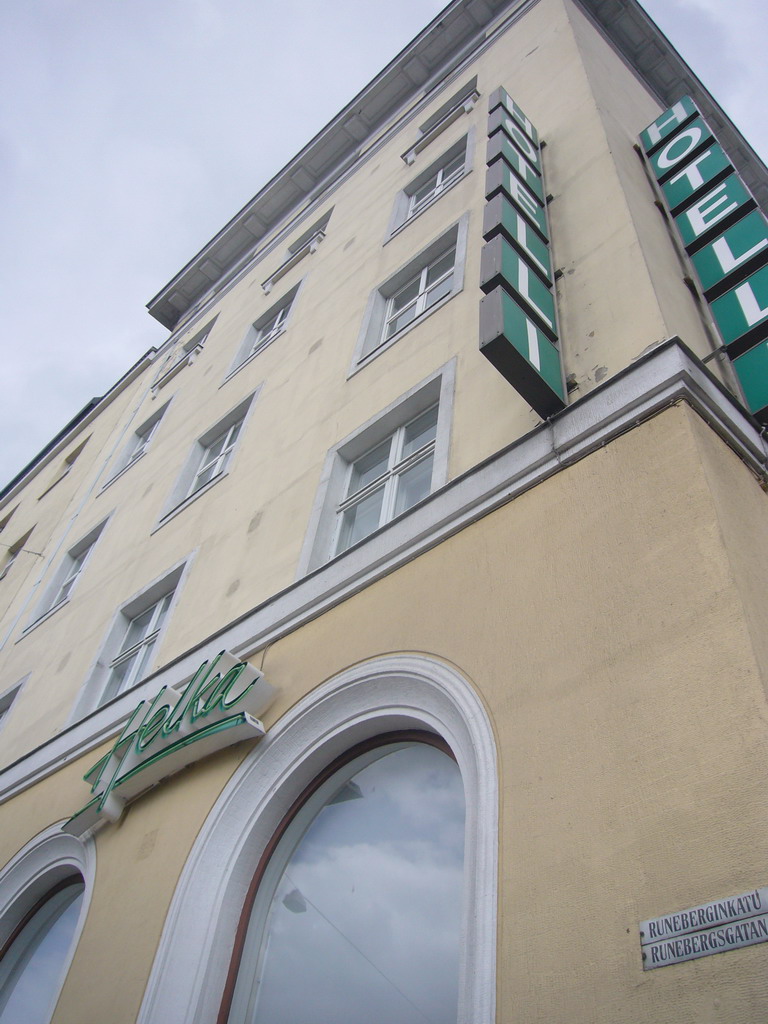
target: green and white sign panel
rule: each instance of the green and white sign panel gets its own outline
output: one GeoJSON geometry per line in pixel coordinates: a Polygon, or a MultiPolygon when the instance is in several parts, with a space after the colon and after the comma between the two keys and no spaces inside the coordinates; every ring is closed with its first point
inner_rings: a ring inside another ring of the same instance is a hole
{"type": "Polygon", "coordinates": [[[545,418],[558,412],[565,406],[565,395],[562,380],[560,353],[556,346],[505,289],[499,286],[484,297],[480,305],[480,349],[506,380],[510,382],[538,413],[545,418]]]}
{"type": "Polygon", "coordinates": [[[720,235],[711,243],[705,246],[691,256],[705,294],[710,300],[725,291],[729,280],[738,279],[768,260],[768,222],[759,210],[753,210],[720,235]]]}
{"type": "Polygon", "coordinates": [[[92,799],[62,826],[63,831],[78,836],[120,818],[126,805],[142,793],[191,763],[233,744],[248,739],[260,739],[266,731],[256,716],[268,708],[276,693],[265,680],[261,672],[227,652],[221,652],[209,662],[204,661],[193,676],[177,686],[163,687],[151,702],[142,700],[134,710],[110,750],[89,769],[84,778],[91,786],[92,799]]]}
{"type": "Polygon", "coordinates": [[[755,416],[763,422],[768,422],[768,341],[764,341],[733,360],[733,365],[745,394],[746,399],[755,416]]]}
{"type": "Polygon", "coordinates": [[[768,337],[768,223],[690,97],[684,97],[639,135],[649,166],[695,268],[728,356],[732,359],[750,411],[763,422],[768,422],[765,397],[767,369],[763,343],[768,337]]]}
{"type": "Polygon", "coordinates": [[[484,207],[483,236],[486,241],[490,241],[498,235],[502,236],[526,258],[531,266],[542,278],[547,285],[551,287],[553,279],[549,247],[507,199],[503,194],[498,194],[484,207]]]}
{"type": "Polygon", "coordinates": [[[564,409],[566,401],[558,339],[557,320],[546,211],[546,190],[543,183],[539,135],[527,116],[502,88],[492,93],[489,104],[486,192],[487,201],[483,222],[483,236],[486,242],[481,254],[481,287],[485,294],[480,307],[480,351],[541,417],[547,418],[564,409]]]}

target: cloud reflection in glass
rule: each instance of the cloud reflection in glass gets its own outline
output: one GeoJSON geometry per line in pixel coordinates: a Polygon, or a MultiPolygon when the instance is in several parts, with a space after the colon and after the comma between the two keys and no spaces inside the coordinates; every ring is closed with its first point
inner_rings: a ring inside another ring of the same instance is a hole
{"type": "Polygon", "coordinates": [[[457,1017],[459,946],[464,843],[464,795],[456,761],[436,747],[423,743],[399,743],[380,747],[347,764],[321,787],[295,817],[271,859],[253,909],[230,1016],[230,1024],[402,1024],[455,1024],[457,1017]]]}

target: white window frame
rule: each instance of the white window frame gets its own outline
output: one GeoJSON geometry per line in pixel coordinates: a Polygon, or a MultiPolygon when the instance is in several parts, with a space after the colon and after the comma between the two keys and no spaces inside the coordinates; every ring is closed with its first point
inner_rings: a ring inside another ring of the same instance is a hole
{"type": "Polygon", "coordinates": [[[172,590],[160,597],[146,608],[127,618],[122,644],[109,666],[109,673],[101,699],[101,703],[106,703],[130,689],[147,675],[152,663],[150,659],[166,621],[173,594],[172,590]],[[149,619],[143,633],[129,646],[125,646],[127,638],[135,622],[149,613],[149,619]],[[130,666],[125,676],[112,687],[112,680],[117,670],[126,664],[130,666]]]}
{"type": "MultiPolygon", "coordinates": [[[[371,540],[372,533],[344,551],[337,553],[340,510],[355,497],[347,495],[352,463],[433,406],[439,406],[435,441],[412,455],[415,460],[426,456],[428,446],[433,458],[430,496],[447,482],[448,460],[455,380],[455,358],[404,394],[335,445],[327,454],[300,558],[297,577],[300,578],[337,557],[356,558],[355,549],[371,540]]],[[[418,504],[383,523],[374,533],[410,514],[418,504]]],[[[393,469],[398,470],[401,464],[395,463],[393,469]]]]}
{"type": "Polygon", "coordinates": [[[377,442],[357,459],[349,463],[347,473],[347,485],[337,510],[337,525],[333,550],[334,555],[342,553],[361,541],[411,507],[398,514],[397,506],[401,490],[402,479],[408,471],[429,460],[430,466],[430,484],[428,493],[432,492],[432,477],[436,436],[411,453],[404,455],[403,451],[408,428],[428,413],[434,413],[435,433],[439,414],[439,406],[437,402],[409,420],[396,427],[388,436],[377,442]],[[359,507],[368,499],[381,493],[381,501],[377,526],[356,542],[342,543],[346,517],[348,513],[359,507]],[[387,464],[383,472],[364,486],[351,490],[356,466],[371,453],[388,442],[387,464]]]}
{"type": "Polygon", "coordinates": [[[228,379],[262,352],[287,329],[300,287],[302,282],[299,282],[277,301],[249,327],[237,353],[226,379],[228,379]]]}
{"type": "Polygon", "coordinates": [[[157,661],[165,633],[172,618],[190,561],[186,560],[172,567],[122,604],[114,615],[100,650],[75,703],[70,722],[77,721],[92,711],[116,700],[151,674],[157,661]],[[128,651],[121,650],[132,621],[154,606],[170,593],[171,597],[162,621],[151,637],[153,645],[151,660],[144,668],[141,679],[135,678],[105,700],[105,693],[110,681],[113,668],[140,645],[135,645],[128,651]]]}
{"type": "Polygon", "coordinates": [[[47,1019],[52,1017],[62,988],[73,959],[87,915],[95,880],[96,865],[95,842],[93,837],[80,839],[62,832],[60,822],[49,827],[26,844],[0,871],[0,948],[4,945],[32,908],[54,887],[68,877],[79,875],[85,885],[77,924],[67,954],[62,963],[59,984],[52,998],[47,1019]]]}
{"type": "Polygon", "coordinates": [[[248,422],[260,387],[241,401],[196,440],[188,458],[176,482],[155,529],[162,525],[204,494],[228,475],[248,422]],[[197,481],[207,465],[207,456],[213,446],[223,437],[227,437],[235,426],[240,426],[233,444],[225,444],[225,448],[216,459],[217,467],[215,474],[205,483],[197,485],[197,481]]]}
{"type": "Polygon", "coordinates": [[[50,583],[45,589],[42,599],[37,606],[29,623],[25,628],[26,633],[69,602],[73,592],[82,575],[86,565],[90,559],[108,521],[108,518],[101,521],[74,545],[68,551],[59,565],[50,583]]]}
{"type": "Polygon", "coordinates": [[[141,424],[132,434],[128,443],[123,450],[111,475],[104,485],[105,488],[128,470],[145,455],[157,434],[160,423],[168,409],[171,400],[166,402],[141,424]]]}
{"type": "Polygon", "coordinates": [[[461,219],[437,237],[416,256],[403,265],[370,295],[348,377],[352,375],[381,354],[442,307],[463,289],[469,214],[464,214],[461,219]],[[450,291],[428,306],[424,300],[416,317],[396,332],[386,337],[387,324],[391,318],[393,299],[407,286],[422,275],[428,267],[452,248],[455,252],[450,291]]]}
{"type": "Polygon", "coordinates": [[[434,161],[409,182],[396,198],[385,242],[396,235],[432,206],[444,195],[463,180],[472,170],[472,156],[474,151],[475,129],[472,127],[434,161]],[[434,179],[434,185],[430,193],[416,203],[415,195],[434,179]],[[445,170],[452,163],[463,157],[462,163],[446,176],[445,170]]]}
{"type": "Polygon", "coordinates": [[[401,729],[425,729],[443,738],[453,752],[462,775],[466,798],[465,851],[465,886],[462,901],[462,946],[459,976],[459,1020],[487,1024],[495,1022],[498,874],[498,817],[499,795],[496,744],[486,709],[468,681],[453,667],[423,656],[399,655],[375,659],[353,667],[315,687],[270,728],[269,741],[257,744],[240,765],[201,828],[173,895],[136,1024],[202,1024],[217,1017],[243,900],[265,847],[291,806],[321,769],[359,742],[401,729]]]}

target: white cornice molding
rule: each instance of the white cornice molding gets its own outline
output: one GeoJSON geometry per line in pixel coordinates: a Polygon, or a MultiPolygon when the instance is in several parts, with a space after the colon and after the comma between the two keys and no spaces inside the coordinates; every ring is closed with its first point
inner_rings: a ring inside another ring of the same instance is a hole
{"type": "MultiPolygon", "coordinates": [[[[678,339],[670,339],[647,352],[629,367],[504,450],[450,482],[406,514],[319,569],[300,580],[197,645],[128,692],[63,731],[0,772],[0,803],[10,798],[115,736],[139,701],[152,698],[161,687],[191,676],[202,662],[226,648],[244,659],[297,629],[489,513],[681,400],[694,409],[760,478],[768,476],[768,447],[759,426],[678,339]]],[[[79,796],[73,793],[73,807],[79,796]]]]}

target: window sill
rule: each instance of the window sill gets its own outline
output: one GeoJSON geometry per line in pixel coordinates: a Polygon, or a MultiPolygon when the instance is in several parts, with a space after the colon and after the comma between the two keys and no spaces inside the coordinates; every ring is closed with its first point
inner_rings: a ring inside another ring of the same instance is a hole
{"type": "Polygon", "coordinates": [[[225,384],[247,366],[268,348],[279,338],[284,334],[286,329],[283,328],[241,362],[233,369],[229,372],[222,382],[221,387],[225,384]]]}
{"type": "Polygon", "coordinates": [[[472,168],[468,167],[462,175],[455,180],[416,212],[395,227],[384,241],[383,245],[385,245],[418,219],[424,213],[429,210],[441,199],[464,180],[471,172],[472,168]]]}
{"type": "Polygon", "coordinates": [[[40,615],[25,627],[20,635],[15,642],[19,642],[54,615],[58,611],[69,603],[72,598],[66,597],[55,605],[40,615]]]}
{"type": "Polygon", "coordinates": [[[195,358],[201,351],[203,346],[200,344],[189,352],[186,353],[163,374],[152,386],[151,391],[155,393],[164,387],[185,367],[194,362],[195,358]]]}
{"type": "Polygon", "coordinates": [[[347,380],[351,379],[354,375],[364,368],[371,362],[398,342],[413,329],[419,326],[432,315],[442,308],[463,290],[463,283],[453,291],[441,299],[400,330],[387,339],[382,341],[365,355],[360,358],[347,374],[347,380]]]}
{"type": "Polygon", "coordinates": [[[146,451],[144,451],[108,479],[102,486],[97,495],[100,495],[125,474],[135,465],[141,461],[146,456],[146,451]]]}
{"type": "Polygon", "coordinates": [[[150,531],[150,535],[152,535],[192,504],[218,484],[218,483],[229,475],[229,470],[225,469],[201,487],[188,496],[162,516],[154,528],[150,531]]]}
{"type": "Polygon", "coordinates": [[[445,130],[463,115],[471,112],[474,108],[480,95],[477,89],[473,90],[461,100],[436,123],[423,133],[414,145],[401,156],[406,164],[411,165],[415,162],[416,156],[421,152],[445,130]]]}
{"type": "Polygon", "coordinates": [[[320,229],[316,234],[311,237],[299,250],[294,253],[278,267],[271,277],[262,283],[262,288],[265,294],[269,294],[276,283],[284,276],[306,256],[314,253],[319,245],[325,237],[325,233],[320,229]]]}

